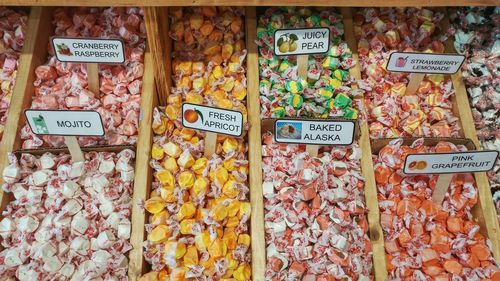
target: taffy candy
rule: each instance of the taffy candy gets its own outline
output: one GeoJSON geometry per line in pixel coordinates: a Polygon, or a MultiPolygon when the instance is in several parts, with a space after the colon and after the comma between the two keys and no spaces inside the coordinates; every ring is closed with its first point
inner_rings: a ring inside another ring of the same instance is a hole
{"type": "Polygon", "coordinates": [[[246,124],[246,55],[243,20],[244,8],[218,7],[194,7],[190,8],[174,8],[170,10],[171,24],[170,36],[174,39],[173,63],[172,67],[174,84],[165,106],[155,108],[153,115],[153,130],[155,134],[151,155],[155,178],[150,198],[144,202],[144,208],[150,214],[149,222],[146,226],[147,239],[144,243],[144,257],[152,266],[151,271],[141,276],[140,281],[173,280],[233,280],[242,281],[251,280],[251,266],[250,237],[248,227],[251,214],[251,207],[249,200],[247,147],[244,139],[218,135],[214,154],[208,158],[204,156],[204,143],[205,133],[182,127],[181,107],[183,102],[208,105],[242,112],[246,124]]]}
{"type": "Polygon", "coordinates": [[[0,7],[0,38],[2,38],[0,41],[0,141],[2,138],[5,124],[17,73],[18,61],[24,42],[27,25],[27,16],[25,12],[21,11],[17,11],[4,7],[0,7]]]}
{"type": "MultiPolygon", "coordinates": [[[[124,64],[113,65],[99,64],[100,93],[91,92],[88,88],[87,70],[85,64],[60,62],[56,60],[51,44],[49,44],[49,56],[47,62],[39,66],[35,70],[36,79],[34,83],[35,89],[31,105],[33,109],[95,110],[101,115],[105,131],[105,137],[78,137],[81,146],[99,145],[106,144],[111,145],[134,144],[137,140],[140,105],[140,98],[144,68],[144,55],[146,34],[142,9],[131,7],[116,7],[114,8],[56,8],[53,13],[53,23],[55,27],[55,35],[73,37],[118,38],[124,41],[125,55],[125,60],[124,64]]],[[[32,133],[28,125],[21,128],[22,148],[57,147],[65,146],[63,136],[38,136],[32,133]]]]}
{"type": "Polygon", "coordinates": [[[265,199],[265,225],[267,262],[265,280],[339,280],[345,278],[352,280],[373,280],[372,271],[372,247],[368,234],[367,209],[365,205],[363,192],[364,182],[360,167],[361,150],[357,142],[351,146],[321,147],[318,157],[311,157],[305,150],[305,145],[288,144],[284,145],[275,142],[272,134],[268,132],[263,135],[263,192],[265,199]]]}
{"type": "MultiPolygon", "coordinates": [[[[449,14],[452,25],[449,31],[454,35],[454,45],[457,52],[465,55],[466,59],[462,67],[462,74],[469,96],[477,135],[484,149],[500,150],[500,75],[499,69],[500,61],[500,39],[498,35],[500,31],[500,7],[464,7],[455,9],[449,14]]],[[[498,218],[500,222],[500,161],[497,161],[495,168],[488,173],[491,188],[496,202],[498,218]]]]}
{"type": "Polygon", "coordinates": [[[386,65],[391,53],[396,51],[415,52],[442,53],[444,49],[443,43],[446,38],[445,34],[440,33],[439,24],[444,14],[425,8],[361,8],[354,13],[355,35],[358,41],[358,52],[361,60],[363,81],[358,83],[362,89],[366,90],[365,101],[371,138],[391,138],[417,136],[434,137],[458,137],[460,128],[458,118],[453,114],[451,98],[454,94],[451,79],[447,76],[436,74],[427,74],[414,94],[405,94],[410,77],[408,73],[390,72],[386,70],[386,65]]]}
{"type": "Polygon", "coordinates": [[[2,249],[0,253],[0,276],[9,280],[84,280],[89,278],[97,280],[127,280],[128,263],[127,252],[132,248],[129,242],[131,227],[130,217],[134,175],[134,152],[126,149],[118,153],[106,152],[85,152],[85,162],[72,162],[69,154],[56,154],[46,153],[40,156],[22,154],[18,159],[14,154],[9,155],[9,164],[3,171],[3,191],[12,194],[14,199],[6,205],[0,223],[0,232],[2,249]]]}
{"type": "Polygon", "coordinates": [[[349,74],[349,70],[357,63],[352,57],[352,53],[346,43],[342,41],[344,29],[341,15],[331,8],[317,8],[273,7],[267,9],[259,19],[256,42],[259,47],[259,68],[260,82],[259,86],[261,106],[261,117],[266,118],[295,117],[342,117],[356,120],[359,116],[360,103],[352,98],[360,95],[363,91],[351,89],[350,85],[355,81],[349,74]],[[306,77],[298,77],[297,56],[274,56],[274,33],[277,29],[288,28],[307,28],[311,27],[328,27],[330,31],[330,50],[325,54],[308,56],[306,77]]]}
{"type": "Polygon", "coordinates": [[[381,223],[384,234],[387,268],[390,280],[497,280],[500,276],[500,270],[490,250],[491,242],[479,232],[480,227],[474,219],[471,210],[478,200],[477,188],[472,174],[468,173],[454,175],[442,204],[438,205],[432,201],[432,195],[439,175],[422,174],[418,175],[408,175],[403,173],[403,166],[407,154],[467,151],[465,146],[442,141],[433,146],[425,146],[422,138],[409,145],[404,145],[402,139],[394,139],[374,156],[374,167],[378,193],[381,223]]]}

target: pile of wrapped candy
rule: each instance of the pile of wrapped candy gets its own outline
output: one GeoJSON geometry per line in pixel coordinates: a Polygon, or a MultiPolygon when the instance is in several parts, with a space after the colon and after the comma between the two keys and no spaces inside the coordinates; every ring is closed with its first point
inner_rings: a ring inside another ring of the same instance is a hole
{"type": "Polygon", "coordinates": [[[439,74],[426,75],[414,94],[405,94],[410,77],[408,73],[390,72],[386,70],[386,64],[391,53],[395,51],[410,51],[441,53],[445,50],[443,43],[446,37],[440,34],[439,24],[444,15],[425,8],[364,8],[356,11],[354,16],[355,30],[355,35],[358,40],[358,50],[362,66],[362,75],[363,81],[359,83],[360,87],[365,90],[365,101],[371,138],[423,136],[428,137],[457,137],[460,129],[458,118],[453,116],[451,98],[454,94],[451,79],[439,74]]]}
{"type": "Polygon", "coordinates": [[[357,63],[352,58],[352,54],[348,46],[341,38],[344,32],[342,17],[332,8],[316,8],[274,7],[266,10],[264,14],[259,18],[256,43],[259,47],[259,61],[261,113],[262,118],[295,117],[299,116],[308,117],[343,117],[351,119],[358,119],[360,104],[354,105],[353,97],[359,96],[361,91],[348,88],[354,79],[349,75],[349,70],[357,63]],[[275,56],[274,51],[274,33],[277,29],[288,28],[311,28],[314,27],[328,27],[330,31],[330,50],[325,55],[308,55],[307,77],[299,77],[297,62],[297,56],[275,56]]]}
{"type": "Polygon", "coordinates": [[[181,107],[183,102],[211,105],[217,107],[242,111],[246,121],[246,54],[244,38],[244,8],[216,7],[170,9],[171,36],[174,40],[173,87],[167,101],[167,106],[154,108],[153,123],[154,139],[151,164],[155,178],[150,198],[144,204],[145,210],[151,215],[146,226],[147,239],[144,243],[144,257],[151,264],[152,270],[141,277],[140,281],[159,280],[233,280],[242,281],[251,280],[251,267],[250,238],[248,227],[251,214],[251,206],[249,201],[247,146],[244,139],[218,135],[214,154],[204,158],[204,143],[205,133],[181,127],[181,107]]]}
{"type": "MultiPolygon", "coordinates": [[[[466,60],[462,69],[462,73],[469,96],[478,137],[484,149],[500,150],[500,85],[499,81],[500,75],[498,68],[500,64],[500,40],[498,36],[500,29],[500,7],[465,7],[458,8],[451,13],[450,18],[452,25],[451,33],[454,34],[454,45],[457,52],[466,55],[466,60]]],[[[488,173],[491,188],[496,202],[497,212],[500,221],[500,161],[498,161],[494,169],[488,173]]]]}
{"type": "MultiPolygon", "coordinates": [[[[118,65],[99,65],[99,71],[100,89],[99,93],[91,92],[88,88],[86,64],[58,62],[54,54],[54,50],[49,45],[49,57],[46,63],[37,67],[35,71],[36,79],[34,83],[35,89],[31,108],[40,109],[96,110],[101,116],[106,133],[104,137],[78,137],[80,145],[85,146],[104,144],[112,145],[131,144],[136,143],[140,105],[140,98],[144,65],[143,66],[146,33],[141,9],[129,7],[125,8],[58,8],[53,12],[53,21],[55,28],[55,35],[60,36],[78,37],[117,38],[124,41],[125,53],[125,63],[118,65]]],[[[55,147],[64,146],[64,138],[59,136],[37,136],[32,133],[28,125],[21,129],[22,148],[55,147]]]]}
{"type": "Polygon", "coordinates": [[[275,142],[271,132],[263,135],[263,191],[265,199],[265,226],[267,254],[266,280],[339,280],[346,277],[352,280],[371,280],[372,263],[371,243],[367,234],[368,226],[363,192],[364,182],[360,168],[361,148],[356,144],[351,146],[323,147],[318,157],[312,157],[306,152],[304,145],[282,145],[275,142]]]}
{"type": "Polygon", "coordinates": [[[27,20],[27,15],[22,11],[16,11],[4,7],[0,7],[0,92],[0,140],[2,139],[3,133],[11,98],[17,72],[18,60],[23,46],[27,20]]]}
{"type": "Polygon", "coordinates": [[[14,200],[9,203],[3,212],[0,227],[1,244],[3,249],[0,253],[0,275],[6,279],[16,278],[20,280],[126,280],[128,264],[127,253],[131,248],[129,241],[131,229],[130,216],[134,174],[133,163],[134,153],[130,150],[124,150],[118,153],[102,152],[93,152],[85,153],[85,161],[72,163],[69,153],[56,155],[49,153],[38,156],[23,154],[18,158],[13,155],[9,155],[9,164],[3,172],[3,191],[13,194],[14,200]]]}
{"type": "Polygon", "coordinates": [[[380,150],[374,157],[374,167],[378,192],[378,197],[385,243],[387,269],[391,280],[499,280],[500,272],[489,246],[491,242],[479,232],[480,227],[473,219],[471,208],[477,203],[478,197],[473,174],[455,174],[441,206],[433,202],[431,198],[439,175],[405,175],[402,170],[406,156],[411,153],[446,153],[454,151],[466,151],[467,147],[446,142],[440,142],[434,146],[425,146],[422,138],[409,145],[404,145],[402,139],[395,139],[380,150]]]}

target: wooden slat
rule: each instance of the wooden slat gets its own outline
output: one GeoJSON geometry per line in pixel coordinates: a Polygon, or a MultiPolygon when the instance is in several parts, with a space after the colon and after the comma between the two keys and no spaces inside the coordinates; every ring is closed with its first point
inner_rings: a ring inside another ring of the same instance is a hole
{"type": "Polygon", "coordinates": [[[169,27],[168,13],[167,8],[157,7],[146,7],[144,10],[145,24],[148,36],[148,42],[151,53],[154,54],[154,71],[157,90],[160,104],[166,104],[166,99],[168,96],[170,90],[171,70],[171,40],[168,33],[169,27]]]}
{"type": "Polygon", "coordinates": [[[129,276],[130,280],[137,280],[145,270],[146,263],[143,257],[143,249],[142,245],[145,238],[145,225],[147,218],[145,212],[139,208],[138,204],[149,197],[152,180],[152,171],[149,165],[153,137],[152,128],[152,122],[153,108],[158,104],[154,81],[153,54],[148,50],[145,55],[145,69],[143,79],[143,85],[141,97],[141,118],[139,126],[139,136],[137,144],[136,153],[135,175],[131,222],[132,222],[132,230],[130,242],[133,248],[129,254],[129,276]]]}
{"type": "MultiPolygon", "coordinates": [[[[24,124],[23,110],[31,101],[31,97],[34,90],[33,82],[35,68],[46,60],[46,48],[51,28],[51,21],[45,19],[50,18],[50,9],[37,7],[32,7],[28,22],[28,27],[25,39],[25,43],[19,59],[18,70],[9,110],[2,141],[0,147],[0,171],[3,171],[4,167],[8,163],[7,154],[12,151],[18,149],[20,145],[19,135],[18,131],[24,124]]],[[[7,194],[0,190],[0,211],[4,210],[7,204],[12,198],[11,194],[7,194]]],[[[4,183],[0,176],[0,185],[4,183]]]]}
{"type": "MultiPolygon", "coordinates": [[[[373,264],[375,280],[387,280],[387,273],[385,255],[384,240],[382,228],[380,224],[380,216],[377,195],[377,190],[372,160],[372,154],[368,124],[367,122],[363,122],[360,126],[360,135],[359,144],[362,150],[361,166],[362,172],[365,182],[364,192],[366,204],[368,211],[369,234],[373,247],[373,264]]],[[[361,80],[360,62],[357,51],[357,43],[354,36],[354,28],[351,8],[341,8],[344,21],[344,36],[353,54],[353,58],[359,62],[354,67],[350,69],[350,74],[357,80],[361,80]]]]}
{"type": "Polygon", "coordinates": [[[258,49],[256,43],[256,11],[255,7],[250,7],[246,9],[246,43],[248,52],[247,59],[247,99],[249,130],[248,135],[249,158],[250,168],[249,174],[250,194],[250,199],[252,208],[251,223],[252,266],[252,280],[257,281],[264,281],[264,275],[266,264],[266,254],[264,226],[264,213],[262,185],[262,160],[260,107],[259,90],[258,49]]]}
{"type": "Polygon", "coordinates": [[[423,0],[416,1],[408,0],[388,0],[384,1],[370,0],[297,0],[206,0],[144,0],[140,1],[130,0],[95,0],[91,1],[85,0],[3,0],[1,5],[6,5],[21,6],[25,5],[42,6],[138,6],[136,5],[145,6],[326,6],[349,7],[357,6],[364,7],[393,7],[416,6],[493,6],[498,5],[498,1],[492,0],[423,0]]]}
{"type": "MultiPolygon", "coordinates": [[[[491,241],[493,254],[497,261],[500,261],[500,229],[488,179],[486,173],[474,173],[478,190],[478,203],[472,210],[473,214],[481,228],[481,232],[487,236],[491,241]]],[[[455,92],[455,99],[457,104],[458,112],[461,122],[463,132],[465,137],[471,139],[474,143],[477,149],[481,148],[477,134],[465,85],[463,80],[460,69],[456,74],[452,75],[452,81],[455,92]]],[[[453,44],[453,37],[450,37],[446,43],[446,52],[451,53],[456,53],[453,44]]],[[[440,9],[446,15],[442,25],[443,30],[447,30],[450,24],[448,18],[448,14],[445,9],[440,9]]]]}

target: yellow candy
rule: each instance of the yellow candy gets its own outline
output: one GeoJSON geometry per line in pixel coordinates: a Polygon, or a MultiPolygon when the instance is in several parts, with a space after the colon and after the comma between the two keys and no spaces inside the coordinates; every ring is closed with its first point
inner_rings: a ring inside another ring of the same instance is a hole
{"type": "Polygon", "coordinates": [[[193,83],[192,86],[194,90],[200,90],[204,88],[206,84],[206,82],[204,78],[202,77],[198,77],[200,78],[195,78],[192,83],[193,83]]]}
{"type": "Polygon", "coordinates": [[[163,148],[157,145],[158,144],[153,144],[152,149],[152,153],[151,151],[152,157],[153,159],[157,160],[161,160],[163,158],[164,154],[163,148]]]}
{"type": "Polygon", "coordinates": [[[239,221],[238,217],[234,216],[235,217],[230,217],[226,222],[225,227],[229,227],[230,228],[238,226],[240,221],[239,221]]]}
{"type": "Polygon", "coordinates": [[[226,255],[227,249],[227,248],[224,243],[220,238],[216,238],[211,244],[208,249],[208,253],[209,253],[211,257],[216,258],[221,257],[226,255]]]}
{"type": "Polygon", "coordinates": [[[205,72],[205,66],[204,62],[200,61],[196,62],[193,62],[192,69],[194,74],[195,73],[201,73],[205,72]]]}
{"type": "Polygon", "coordinates": [[[227,207],[228,211],[228,216],[231,217],[235,217],[239,211],[240,210],[241,202],[237,200],[233,200],[227,207]]]}
{"type": "Polygon", "coordinates": [[[195,196],[201,194],[205,194],[209,184],[208,178],[207,180],[206,178],[201,176],[196,179],[191,190],[192,195],[195,196]]]}
{"type": "Polygon", "coordinates": [[[178,179],[178,183],[181,188],[188,188],[192,187],[195,181],[195,175],[190,171],[185,171],[180,174],[178,179]]]}
{"type": "Polygon", "coordinates": [[[201,14],[195,13],[191,15],[189,19],[189,23],[191,28],[196,30],[200,29],[203,23],[203,15],[201,14]]]}
{"type": "Polygon", "coordinates": [[[340,80],[332,78],[330,78],[329,81],[330,86],[334,89],[336,89],[340,87],[341,85],[342,87],[342,82],[340,80]]]}
{"type": "Polygon", "coordinates": [[[229,77],[221,87],[221,89],[227,92],[229,92],[233,89],[234,85],[234,79],[230,77],[230,79],[229,77]]]}
{"type": "Polygon", "coordinates": [[[188,89],[191,88],[191,81],[189,77],[187,76],[185,76],[178,80],[177,79],[176,87],[180,88],[184,88],[188,89]]]}
{"type": "Polygon", "coordinates": [[[168,211],[164,210],[160,212],[152,215],[150,218],[150,223],[157,224],[155,225],[162,224],[166,224],[166,221],[169,217],[168,211]]]}
{"type": "Polygon", "coordinates": [[[197,93],[188,93],[186,96],[186,102],[196,104],[203,104],[203,96],[197,93]]]}
{"type": "Polygon", "coordinates": [[[198,252],[195,246],[189,246],[186,253],[184,256],[184,265],[188,266],[191,265],[197,265],[199,262],[198,256],[198,252]]]}
{"type": "Polygon", "coordinates": [[[162,171],[158,171],[155,175],[156,179],[164,186],[174,187],[175,179],[171,172],[167,170],[160,170],[162,171]]]}
{"type": "Polygon", "coordinates": [[[248,247],[249,246],[250,246],[251,239],[249,235],[247,234],[240,234],[238,237],[238,244],[242,244],[248,247]]]}
{"type": "Polygon", "coordinates": [[[182,151],[178,145],[172,142],[168,142],[167,144],[163,145],[163,148],[166,154],[172,157],[178,158],[182,152],[182,151]]]}
{"type": "Polygon", "coordinates": [[[235,99],[240,100],[244,100],[247,94],[247,92],[245,88],[241,82],[237,81],[236,80],[232,93],[232,95],[235,99]]]}
{"type": "Polygon", "coordinates": [[[224,152],[227,153],[231,152],[236,150],[238,146],[238,141],[234,138],[229,137],[224,140],[223,145],[222,147],[224,152]]]}
{"type": "Polygon", "coordinates": [[[195,243],[196,247],[200,250],[206,250],[207,248],[211,243],[210,235],[208,231],[209,230],[205,230],[195,236],[195,243]]]}
{"type": "Polygon", "coordinates": [[[222,189],[223,194],[230,198],[235,198],[239,193],[239,189],[238,191],[235,187],[236,182],[233,180],[228,180],[224,185],[222,189]]]}
{"type": "Polygon", "coordinates": [[[148,236],[148,240],[154,243],[159,243],[163,242],[167,240],[169,235],[170,235],[170,229],[165,225],[159,225],[155,227],[148,236]]]}
{"type": "Polygon", "coordinates": [[[219,108],[228,109],[232,109],[233,107],[233,106],[232,102],[228,99],[224,99],[217,101],[216,104],[219,108]]]}
{"type": "Polygon", "coordinates": [[[156,214],[162,212],[165,206],[163,201],[162,198],[158,197],[154,197],[149,199],[145,202],[144,206],[147,211],[152,214],[156,214]]]}
{"type": "Polygon", "coordinates": [[[225,219],[227,217],[228,213],[227,208],[221,204],[218,204],[213,207],[211,211],[212,215],[216,221],[221,221],[225,219]]]}
{"type": "Polygon", "coordinates": [[[226,259],[228,262],[228,269],[234,270],[238,267],[239,263],[239,262],[232,257],[232,253],[230,252],[226,255],[226,259]]]}
{"type": "Polygon", "coordinates": [[[205,269],[204,273],[207,275],[212,275],[209,273],[215,272],[214,263],[215,265],[214,259],[211,257],[205,261],[201,261],[200,264],[200,265],[204,267],[205,269]]]}
{"type": "Polygon", "coordinates": [[[212,71],[212,75],[213,75],[215,79],[219,79],[223,77],[224,77],[224,75],[223,68],[220,66],[218,65],[214,67],[212,71]]]}
{"type": "Polygon", "coordinates": [[[191,202],[187,202],[182,205],[177,215],[178,220],[180,221],[186,218],[191,218],[195,215],[196,211],[196,209],[195,205],[191,202]]]}
{"type": "Polygon", "coordinates": [[[181,234],[192,234],[193,229],[193,225],[195,222],[195,220],[193,219],[186,219],[180,222],[180,230],[181,234]]]}
{"type": "Polygon", "coordinates": [[[165,169],[173,173],[177,172],[179,169],[176,161],[175,158],[171,157],[170,157],[163,161],[163,164],[162,164],[165,169]]]}
{"type": "Polygon", "coordinates": [[[190,154],[189,150],[185,150],[180,156],[177,161],[178,165],[186,169],[190,168],[195,162],[195,161],[192,155],[190,154]]]}
{"type": "Polygon", "coordinates": [[[182,72],[183,76],[188,76],[192,74],[192,61],[185,61],[178,63],[175,67],[175,71],[178,72],[182,72]]]}
{"type": "Polygon", "coordinates": [[[206,168],[208,160],[206,157],[202,157],[202,158],[197,159],[193,165],[192,168],[196,174],[202,174],[204,169],[206,168]]]}
{"type": "Polygon", "coordinates": [[[442,74],[429,74],[428,76],[427,74],[427,79],[433,83],[435,85],[439,85],[443,82],[444,78],[444,75],[442,74]]]}
{"type": "Polygon", "coordinates": [[[230,172],[234,171],[236,169],[235,164],[236,159],[232,158],[231,158],[224,160],[223,165],[224,168],[230,172]]]}
{"type": "Polygon", "coordinates": [[[164,134],[167,128],[167,119],[163,118],[161,118],[160,122],[153,122],[152,127],[154,133],[158,135],[164,134]]]}
{"type": "Polygon", "coordinates": [[[245,281],[250,279],[251,275],[251,269],[249,265],[245,264],[242,264],[238,266],[238,268],[234,271],[233,275],[236,280],[241,281],[245,281]]]}
{"type": "Polygon", "coordinates": [[[222,100],[227,99],[227,93],[222,90],[219,89],[211,93],[212,97],[213,97],[214,101],[218,101],[222,100]]]}
{"type": "Polygon", "coordinates": [[[251,204],[248,202],[241,202],[239,213],[238,216],[240,220],[243,215],[246,215],[247,218],[250,218],[251,212],[251,204]]]}
{"type": "Polygon", "coordinates": [[[185,255],[187,250],[186,249],[186,245],[184,243],[178,242],[177,241],[175,251],[175,255],[176,259],[180,259],[181,258],[185,255]]]}
{"type": "Polygon", "coordinates": [[[188,128],[185,128],[181,129],[180,133],[184,140],[189,140],[197,133],[193,130],[188,128]]]}
{"type": "Polygon", "coordinates": [[[232,250],[236,248],[238,238],[235,232],[234,231],[226,233],[223,237],[223,240],[229,250],[232,250]]]}
{"type": "Polygon", "coordinates": [[[160,193],[161,198],[166,202],[169,203],[173,203],[177,201],[177,199],[174,194],[173,189],[173,187],[169,188],[161,188],[160,193]]]}
{"type": "Polygon", "coordinates": [[[199,138],[196,136],[195,136],[191,138],[190,142],[193,144],[197,144],[199,142],[199,138]]]}
{"type": "Polygon", "coordinates": [[[238,59],[235,61],[231,60],[233,61],[229,63],[227,68],[229,73],[233,74],[239,72],[237,71],[241,70],[241,65],[238,60],[239,60],[239,58],[235,58],[238,59]]]}
{"type": "Polygon", "coordinates": [[[142,275],[139,279],[139,281],[159,281],[158,277],[158,273],[154,271],[152,271],[142,275]]]}
{"type": "Polygon", "coordinates": [[[221,46],[216,42],[209,42],[206,46],[203,53],[207,56],[213,56],[219,54],[221,51],[221,46]]]}
{"type": "Polygon", "coordinates": [[[222,52],[222,57],[225,59],[229,59],[233,53],[234,52],[234,48],[232,44],[229,44],[227,43],[223,45],[222,52]]]}
{"type": "Polygon", "coordinates": [[[236,281],[236,279],[230,277],[232,277],[233,276],[234,270],[228,269],[226,271],[220,280],[221,281],[236,281]]]}
{"type": "Polygon", "coordinates": [[[186,270],[186,268],[182,267],[178,267],[173,269],[170,275],[170,281],[184,281],[186,280],[185,276],[186,270]]]}
{"type": "Polygon", "coordinates": [[[218,167],[215,172],[215,181],[222,185],[228,180],[229,174],[228,176],[228,171],[223,167],[218,167]]]}
{"type": "Polygon", "coordinates": [[[167,104],[169,104],[175,106],[179,108],[182,106],[182,96],[178,94],[172,94],[168,96],[167,100],[167,104]]]}

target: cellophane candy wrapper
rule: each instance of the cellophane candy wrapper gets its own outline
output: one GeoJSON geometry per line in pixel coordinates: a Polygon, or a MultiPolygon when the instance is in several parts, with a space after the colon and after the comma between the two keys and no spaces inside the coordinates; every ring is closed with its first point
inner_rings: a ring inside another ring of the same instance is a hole
{"type": "Polygon", "coordinates": [[[2,138],[5,124],[15,82],[17,74],[18,61],[24,42],[28,18],[25,12],[21,10],[15,10],[4,7],[0,7],[0,90],[0,141],[2,138]]]}
{"type": "Polygon", "coordinates": [[[357,63],[352,57],[352,53],[346,42],[342,41],[344,29],[342,16],[333,8],[287,7],[273,7],[268,9],[259,17],[256,42],[259,47],[259,70],[260,80],[259,85],[261,108],[261,117],[266,118],[295,117],[342,117],[355,120],[359,118],[362,102],[353,98],[362,96],[363,91],[349,88],[355,81],[348,71],[357,63]],[[326,54],[308,55],[307,77],[298,77],[297,56],[275,56],[274,51],[274,33],[277,29],[290,28],[313,28],[315,27],[328,27],[330,31],[330,49],[326,54]]]}
{"type": "Polygon", "coordinates": [[[440,23],[445,15],[426,8],[362,8],[357,10],[354,15],[355,35],[358,41],[358,51],[361,63],[363,82],[358,84],[366,91],[365,96],[365,101],[371,138],[390,138],[420,136],[427,137],[457,137],[460,129],[458,118],[453,114],[451,97],[455,94],[450,77],[439,74],[428,74],[420,84],[416,93],[409,95],[404,94],[411,75],[406,73],[392,72],[385,70],[391,52],[418,52],[443,53],[444,49],[443,43],[447,38],[440,28],[440,23]]]}
{"type": "Polygon", "coordinates": [[[379,203],[381,223],[384,234],[387,268],[390,280],[498,280],[500,273],[498,265],[491,253],[491,242],[479,232],[480,227],[474,219],[470,209],[479,201],[474,178],[470,173],[458,174],[454,175],[441,207],[432,201],[432,195],[439,175],[407,175],[403,173],[404,160],[408,154],[423,153],[445,153],[468,150],[465,146],[440,141],[436,146],[425,146],[422,138],[409,145],[404,145],[402,139],[395,139],[373,156],[379,203]]]}
{"type": "Polygon", "coordinates": [[[265,280],[336,280],[344,278],[351,280],[373,280],[372,271],[372,245],[367,234],[368,226],[364,196],[364,182],[360,167],[361,149],[356,142],[351,146],[322,147],[317,157],[311,157],[305,150],[305,145],[275,143],[272,133],[264,133],[263,138],[263,192],[265,199],[265,225],[267,262],[265,280]]]}
{"type": "MultiPolygon", "coordinates": [[[[36,79],[34,83],[35,88],[31,105],[31,109],[66,110],[90,110],[97,111],[101,116],[105,131],[105,137],[78,137],[80,146],[133,144],[137,141],[142,80],[144,69],[144,55],[146,34],[142,9],[133,7],[121,8],[58,8],[53,11],[52,21],[55,28],[54,35],[68,37],[84,37],[118,39],[123,40],[125,52],[125,62],[121,64],[98,64],[100,89],[99,93],[91,92],[88,88],[88,81],[86,64],[62,62],[56,60],[51,42],[48,43],[49,55],[46,63],[39,66],[35,69],[36,79]]],[[[28,149],[46,147],[60,147],[65,146],[63,136],[38,136],[32,133],[27,124],[21,130],[22,148],[28,149]]]]}
{"type": "MultiPolygon", "coordinates": [[[[466,56],[466,60],[462,67],[462,74],[468,93],[478,137],[483,149],[487,149],[500,151],[500,72],[499,68],[500,62],[500,7],[465,7],[453,9],[449,14],[452,25],[449,31],[454,37],[454,45],[457,52],[466,56]]],[[[496,166],[488,175],[496,206],[499,222],[500,220],[500,161],[497,161],[496,166]]]]}
{"type": "Polygon", "coordinates": [[[3,171],[3,191],[13,196],[3,212],[0,224],[0,232],[2,249],[0,253],[0,276],[9,280],[31,281],[36,280],[127,280],[128,263],[127,252],[132,248],[129,242],[131,227],[130,217],[134,175],[134,152],[127,149],[118,153],[106,152],[85,152],[85,161],[72,163],[70,155],[46,153],[40,156],[22,153],[19,158],[9,154],[9,164],[3,171]]]}
{"type": "Polygon", "coordinates": [[[154,141],[152,151],[151,166],[154,170],[153,191],[143,206],[150,216],[146,227],[147,239],[144,243],[144,257],[151,265],[151,271],[141,276],[140,281],[167,280],[233,280],[242,281],[251,280],[251,259],[249,227],[251,208],[249,200],[247,144],[244,139],[218,135],[215,154],[204,158],[204,143],[205,133],[182,127],[182,102],[207,105],[227,109],[237,110],[243,113],[245,126],[247,126],[246,99],[246,50],[244,38],[244,8],[220,7],[201,7],[197,8],[169,8],[171,18],[170,35],[174,41],[173,62],[172,69],[174,84],[165,106],[154,108],[153,119],[154,141]]]}

